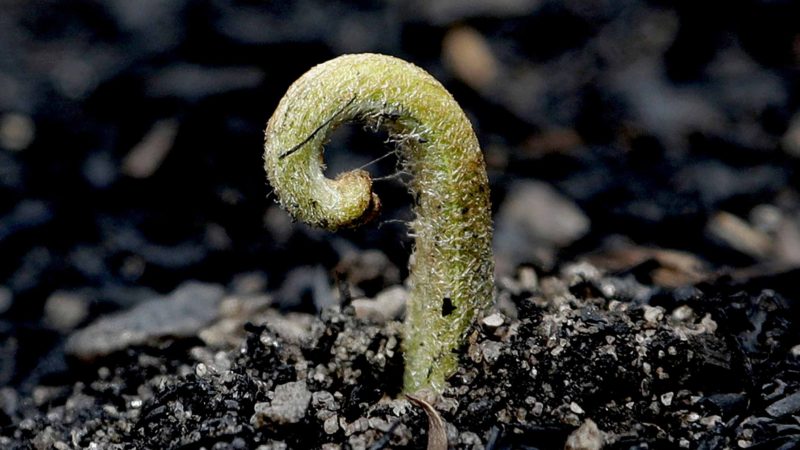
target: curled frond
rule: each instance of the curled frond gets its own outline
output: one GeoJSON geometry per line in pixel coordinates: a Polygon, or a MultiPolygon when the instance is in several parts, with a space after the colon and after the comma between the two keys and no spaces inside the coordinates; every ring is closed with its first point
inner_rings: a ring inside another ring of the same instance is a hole
{"type": "Polygon", "coordinates": [[[362,54],[343,56],[312,68],[291,86],[268,123],[265,138],[265,169],[280,202],[296,219],[331,230],[359,225],[374,217],[379,211],[380,201],[372,191],[372,181],[365,170],[353,170],[331,180],[324,175],[323,146],[335,128],[345,122],[356,121],[371,127],[387,129],[391,141],[399,145],[405,171],[413,174],[409,186],[414,195],[416,219],[409,225],[416,240],[410,278],[411,292],[407,313],[404,347],[406,365],[405,388],[408,393],[427,386],[441,391],[445,379],[457,367],[454,351],[478,311],[491,304],[493,291],[489,191],[483,158],[474,132],[462,110],[440,83],[420,68],[399,59],[382,55],[362,54]]]}

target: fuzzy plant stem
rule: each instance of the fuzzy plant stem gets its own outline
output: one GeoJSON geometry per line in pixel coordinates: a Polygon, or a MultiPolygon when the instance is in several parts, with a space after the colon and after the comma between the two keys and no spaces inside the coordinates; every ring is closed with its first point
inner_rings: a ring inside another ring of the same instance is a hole
{"type": "Polygon", "coordinates": [[[409,186],[414,196],[416,217],[410,224],[411,234],[416,237],[415,250],[410,263],[410,296],[407,310],[403,348],[405,360],[404,391],[410,393],[426,387],[441,392],[446,378],[455,371],[457,362],[455,351],[478,312],[491,305],[493,298],[493,262],[491,250],[491,220],[488,183],[482,153],[469,121],[454,99],[437,80],[418,67],[397,58],[373,54],[344,55],[312,68],[293,84],[280,102],[267,126],[265,136],[265,169],[280,202],[296,219],[331,230],[360,225],[376,215],[380,207],[379,199],[372,191],[372,182],[367,172],[356,169],[329,180],[324,174],[323,147],[335,127],[352,120],[373,128],[383,127],[400,147],[403,169],[412,175],[409,186]]]}

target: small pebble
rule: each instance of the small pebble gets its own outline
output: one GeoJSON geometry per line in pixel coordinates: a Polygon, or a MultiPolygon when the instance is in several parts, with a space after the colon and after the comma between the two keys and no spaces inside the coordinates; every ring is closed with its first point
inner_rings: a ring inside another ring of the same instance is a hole
{"type": "Polygon", "coordinates": [[[34,139],[35,135],[35,125],[33,121],[29,116],[18,113],[8,113],[0,116],[0,147],[13,151],[21,151],[28,147],[34,139]]]}
{"type": "Polygon", "coordinates": [[[691,318],[694,314],[692,308],[686,305],[682,305],[674,310],[671,315],[672,319],[676,321],[685,321],[691,318]]]}
{"type": "Polygon", "coordinates": [[[792,414],[800,410],[800,390],[773,403],[766,408],[766,412],[773,417],[781,417],[790,414],[792,414]]]}
{"type": "Polygon", "coordinates": [[[653,307],[645,304],[644,309],[644,317],[647,322],[651,324],[655,324],[663,319],[664,309],[660,307],[653,307]]]}
{"type": "Polygon", "coordinates": [[[599,450],[603,447],[604,441],[604,436],[603,432],[599,430],[596,424],[590,419],[586,419],[580,427],[570,434],[565,445],[565,450],[599,450]]]}
{"type": "Polygon", "coordinates": [[[718,424],[722,422],[722,420],[721,416],[717,415],[713,415],[702,418],[699,422],[704,425],[710,429],[714,427],[718,424]]]}
{"type": "Polygon", "coordinates": [[[761,204],[753,208],[750,212],[749,219],[759,231],[771,233],[778,229],[783,219],[783,215],[780,209],[776,206],[769,204],[761,204]]]}
{"type": "Polygon", "coordinates": [[[716,322],[711,318],[710,314],[706,314],[701,321],[701,325],[703,329],[707,332],[712,334],[716,332],[718,326],[716,322]]]}
{"type": "Polygon", "coordinates": [[[80,324],[88,316],[88,300],[77,293],[65,292],[55,292],[47,298],[44,308],[45,320],[49,325],[58,330],[64,332],[72,330],[80,324]]]}
{"type": "Polygon", "coordinates": [[[569,281],[570,285],[585,280],[597,280],[601,275],[600,270],[588,262],[582,262],[569,264],[562,269],[561,275],[569,281]]]}
{"type": "Polygon", "coordinates": [[[490,329],[495,329],[499,327],[504,324],[504,319],[502,315],[498,313],[494,313],[486,317],[482,320],[482,324],[490,329]]]}
{"type": "Polygon", "coordinates": [[[546,263],[552,261],[556,249],[568,246],[585,235],[590,230],[590,219],[572,200],[545,183],[530,181],[517,181],[508,188],[508,195],[500,207],[496,217],[495,248],[497,269],[498,273],[510,273],[520,264],[531,261],[532,257],[546,263]]]}
{"type": "Polygon", "coordinates": [[[297,423],[305,417],[308,408],[311,401],[312,395],[306,385],[305,381],[300,381],[296,382],[291,382],[280,385],[275,388],[274,395],[271,403],[262,402],[255,405],[255,413],[251,418],[251,423],[257,427],[263,426],[269,421],[279,424],[297,423]]]}
{"type": "Polygon", "coordinates": [[[323,426],[323,430],[328,434],[333,434],[337,432],[339,428],[338,417],[337,415],[334,415],[325,420],[323,426]]]}
{"type": "Polygon", "coordinates": [[[458,26],[447,31],[442,43],[443,63],[460,79],[475,90],[480,90],[491,84],[497,76],[498,70],[498,65],[491,48],[486,39],[475,29],[465,26],[458,26]]]}
{"type": "Polygon", "coordinates": [[[584,410],[575,402],[571,402],[569,406],[570,409],[573,413],[578,414],[584,414],[584,410]]]}
{"type": "Polygon", "coordinates": [[[17,413],[20,404],[18,393],[13,389],[8,387],[0,388],[0,412],[4,413],[8,417],[14,417],[17,413]]]}
{"type": "Polygon", "coordinates": [[[175,119],[167,119],[155,123],[138,144],[133,147],[122,161],[122,171],[124,174],[134,178],[147,178],[153,175],[160,166],[173,146],[174,141],[178,131],[178,121],[175,119]]]}
{"type": "Polygon", "coordinates": [[[35,429],[36,424],[34,420],[30,418],[26,418],[19,422],[18,426],[21,430],[30,431],[35,429]]]}
{"type": "Polygon", "coordinates": [[[798,344],[791,348],[790,352],[792,356],[796,357],[800,357],[800,344],[798,344]]]}
{"type": "Polygon", "coordinates": [[[538,277],[535,270],[531,267],[523,266],[518,270],[518,276],[519,284],[521,288],[530,292],[537,290],[538,286],[538,277]]]}
{"type": "Polygon", "coordinates": [[[674,396],[674,392],[668,392],[666,393],[661,395],[661,402],[666,406],[670,406],[672,402],[674,396]]]}
{"type": "Polygon", "coordinates": [[[481,342],[480,346],[483,358],[487,363],[491,364],[497,361],[497,360],[501,354],[503,345],[501,343],[492,341],[486,341],[482,343],[481,342]]]}
{"type": "Polygon", "coordinates": [[[378,293],[375,299],[356,299],[351,302],[355,312],[356,317],[378,324],[386,323],[387,321],[400,319],[405,313],[408,292],[401,286],[392,286],[378,293]]]}

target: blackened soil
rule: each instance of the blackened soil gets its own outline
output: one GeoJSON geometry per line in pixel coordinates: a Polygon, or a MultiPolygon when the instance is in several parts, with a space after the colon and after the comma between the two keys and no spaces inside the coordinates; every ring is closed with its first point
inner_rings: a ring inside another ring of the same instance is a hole
{"type": "MultiPolygon", "coordinates": [[[[563,448],[568,437],[589,420],[597,425],[596,443],[607,448],[792,448],[800,444],[800,350],[790,344],[798,339],[797,306],[769,289],[750,294],[726,280],[675,290],[642,286],[631,277],[601,276],[593,265],[568,265],[562,276],[548,276],[533,284],[527,268],[523,281],[508,278],[498,297],[498,306],[475,325],[461,351],[461,364],[443,395],[431,400],[447,423],[449,442],[454,448],[563,448]]],[[[0,440],[6,448],[138,448],[425,448],[428,417],[401,396],[400,322],[375,323],[357,318],[357,307],[327,308],[319,315],[277,315],[268,307],[248,311],[259,325],[228,317],[211,324],[198,334],[206,337],[223,322],[233,320],[246,331],[239,345],[221,346],[163,341],[160,347],[132,348],[105,358],[83,382],[36,387],[30,397],[17,397],[5,390],[3,403],[6,425],[0,440]]],[[[227,298],[228,311],[249,300],[227,298]]]]}

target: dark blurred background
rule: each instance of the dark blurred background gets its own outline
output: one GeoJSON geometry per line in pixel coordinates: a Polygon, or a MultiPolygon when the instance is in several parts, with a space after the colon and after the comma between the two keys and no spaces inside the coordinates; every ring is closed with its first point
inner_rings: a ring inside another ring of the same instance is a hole
{"type": "MultiPolygon", "coordinates": [[[[235,286],[249,283],[277,293],[286,308],[313,309],[321,300],[298,298],[331,281],[335,267],[381,267],[380,273],[351,277],[365,295],[404,278],[411,244],[402,221],[412,217],[404,186],[391,181],[377,183],[387,209],[375,225],[335,235],[296,224],[276,204],[262,169],[263,127],[289,84],[311,66],[344,53],[379,52],[401,57],[431,72],[453,93],[473,122],[487,160],[495,212],[498,274],[509,275],[521,263],[547,274],[567,262],[589,257],[605,270],[631,270],[645,281],[671,285],[697,281],[718,270],[769,266],[773,271],[790,270],[800,263],[800,199],[797,188],[800,129],[798,78],[800,71],[800,3],[786,0],[678,2],[627,0],[603,1],[491,0],[385,1],[129,0],[0,0],[0,385],[20,383],[70,331],[105,313],[123,309],[192,278],[235,286]]],[[[331,174],[367,163],[391,150],[382,137],[353,125],[334,133],[326,156],[331,174]]],[[[394,174],[397,162],[389,158],[370,167],[376,177],[394,174]]]]}

